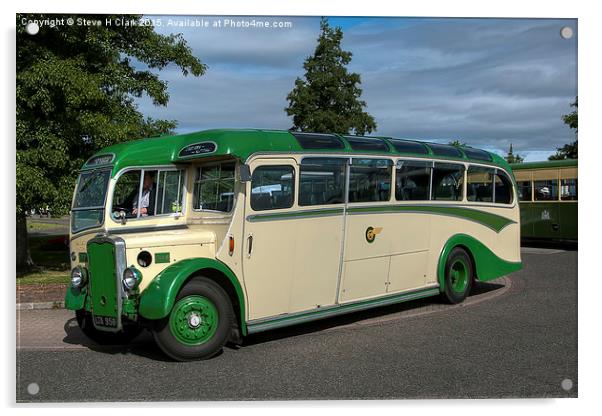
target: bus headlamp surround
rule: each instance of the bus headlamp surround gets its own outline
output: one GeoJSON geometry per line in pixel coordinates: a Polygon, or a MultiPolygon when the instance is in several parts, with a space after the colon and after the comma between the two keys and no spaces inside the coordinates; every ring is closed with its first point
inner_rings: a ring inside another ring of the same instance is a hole
{"type": "Polygon", "coordinates": [[[86,285],[88,278],[88,274],[86,269],[77,265],[71,272],[71,286],[76,289],[80,289],[86,285]]]}
{"type": "Polygon", "coordinates": [[[142,274],[139,270],[132,266],[125,269],[123,275],[123,285],[126,290],[130,291],[136,289],[139,285],[142,280],[142,274]]]}

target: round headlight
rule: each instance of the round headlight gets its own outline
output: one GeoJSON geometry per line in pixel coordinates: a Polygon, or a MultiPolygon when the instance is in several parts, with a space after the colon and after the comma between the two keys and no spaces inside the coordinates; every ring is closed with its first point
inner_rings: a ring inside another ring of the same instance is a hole
{"type": "Polygon", "coordinates": [[[123,277],[123,285],[126,290],[130,291],[136,289],[139,285],[142,279],[142,273],[134,267],[129,267],[124,270],[123,277]]]}
{"type": "Polygon", "coordinates": [[[79,266],[77,266],[72,270],[71,275],[71,286],[76,289],[82,288],[87,282],[87,273],[86,269],[79,266]]]}

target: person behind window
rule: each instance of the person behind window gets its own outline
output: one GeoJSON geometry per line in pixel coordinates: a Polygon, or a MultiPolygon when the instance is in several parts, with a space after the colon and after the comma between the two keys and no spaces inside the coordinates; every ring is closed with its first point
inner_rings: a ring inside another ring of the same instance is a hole
{"type": "MultiPolygon", "coordinates": [[[[140,201],[140,216],[150,216],[154,215],[155,199],[156,195],[155,188],[155,184],[153,175],[149,172],[145,172],[143,183],[143,187],[141,196],[140,201]]],[[[138,215],[138,202],[137,197],[133,202],[133,206],[132,215],[138,215]]]]}

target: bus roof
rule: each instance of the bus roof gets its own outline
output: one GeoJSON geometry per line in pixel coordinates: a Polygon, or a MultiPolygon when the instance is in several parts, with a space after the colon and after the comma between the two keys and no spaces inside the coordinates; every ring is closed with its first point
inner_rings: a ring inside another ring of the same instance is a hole
{"type": "Polygon", "coordinates": [[[298,153],[305,152],[330,154],[334,153],[355,154],[368,154],[392,156],[408,156],[472,162],[495,165],[511,170],[505,160],[496,154],[465,146],[460,147],[461,153],[457,156],[443,156],[439,151],[446,152],[450,146],[420,141],[398,139],[386,136],[357,136],[333,134],[299,133],[281,130],[245,129],[214,129],[178,135],[140,139],[121,143],[104,148],[92,156],[84,165],[83,170],[106,166],[110,166],[114,175],[122,169],[133,166],[153,166],[187,162],[218,156],[231,156],[243,162],[256,153],[298,153]],[[297,136],[304,134],[308,136],[320,136],[340,142],[340,147],[313,147],[309,149],[302,146],[297,136]],[[350,140],[363,139],[378,139],[386,144],[382,149],[375,151],[353,149],[350,140]],[[424,152],[418,153],[411,151],[398,151],[406,147],[411,148],[418,144],[424,148],[424,152]],[[482,159],[481,155],[485,155],[489,160],[482,159]]]}
{"type": "Polygon", "coordinates": [[[526,162],[520,163],[510,164],[512,170],[539,169],[567,167],[575,167],[579,164],[577,159],[564,159],[562,160],[539,161],[531,162],[526,162]]]}

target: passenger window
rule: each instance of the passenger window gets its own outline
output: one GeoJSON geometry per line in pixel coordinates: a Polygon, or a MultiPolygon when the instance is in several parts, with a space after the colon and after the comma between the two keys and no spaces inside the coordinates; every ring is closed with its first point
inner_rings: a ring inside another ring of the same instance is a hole
{"type": "Polygon", "coordinates": [[[573,179],[561,179],[561,200],[568,201],[577,201],[577,178],[573,179]]]}
{"type": "Polygon", "coordinates": [[[493,177],[495,173],[495,169],[476,166],[469,166],[467,173],[467,200],[475,202],[493,202],[493,177]]]}
{"type": "Polygon", "coordinates": [[[396,188],[395,193],[397,201],[406,200],[429,200],[430,196],[430,179],[433,162],[411,161],[398,161],[396,169],[396,188]]]}
{"type": "Polygon", "coordinates": [[[184,170],[178,170],[176,171],[159,171],[157,183],[157,197],[154,206],[154,211],[156,215],[177,213],[182,211],[182,201],[184,185],[184,170]]]}
{"type": "Polygon", "coordinates": [[[558,200],[558,180],[540,180],[538,181],[534,181],[534,200],[539,201],[558,200]]]}
{"type": "Polygon", "coordinates": [[[292,166],[262,166],[257,168],[253,171],[251,183],[251,208],[256,211],[290,208],[293,204],[294,196],[294,170],[292,166]]]}
{"type": "Polygon", "coordinates": [[[389,201],[391,192],[392,161],[388,159],[355,159],[354,157],[350,169],[349,198],[349,202],[389,201]]]}
{"type": "Polygon", "coordinates": [[[523,181],[517,183],[518,187],[518,195],[519,201],[531,201],[532,199],[531,186],[531,181],[523,181]]]}
{"type": "Polygon", "coordinates": [[[511,204],[513,200],[513,191],[512,193],[513,186],[512,182],[508,176],[504,172],[497,170],[495,176],[495,191],[494,193],[495,203],[504,204],[511,204]]]}
{"type": "Polygon", "coordinates": [[[463,189],[464,165],[447,163],[435,163],[432,182],[433,189],[432,198],[434,200],[452,200],[459,201],[463,199],[463,189]]]}
{"type": "Polygon", "coordinates": [[[346,164],[346,159],[334,158],[304,158],[301,163],[300,170],[300,176],[299,205],[304,206],[340,204],[345,203],[344,192],[345,188],[346,164]]]}
{"type": "Polygon", "coordinates": [[[198,167],[194,185],[193,204],[193,209],[198,210],[205,210],[225,212],[229,212],[233,209],[234,201],[235,167],[235,162],[229,162],[211,165],[198,167]]]}

